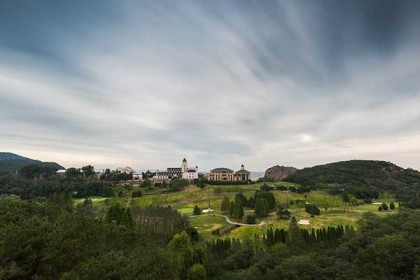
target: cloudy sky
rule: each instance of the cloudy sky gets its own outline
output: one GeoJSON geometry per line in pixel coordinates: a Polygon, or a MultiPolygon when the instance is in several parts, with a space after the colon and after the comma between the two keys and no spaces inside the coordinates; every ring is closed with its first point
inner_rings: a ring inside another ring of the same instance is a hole
{"type": "Polygon", "coordinates": [[[275,164],[302,167],[347,159],[377,159],[391,161],[405,167],[420,169],[420,2],[415,0],[305,1],[245,1],[241,0],[139,1],[59,1],[3,0],[0,4],[0,151],[7,151],[46,161],[56,161],[67,167],[91,164],[98,168],[130,165],[135,168],[160,168],[179,165],[183,157],[204,170],[224,166],[236,169],[243,163],[249,170],[263,170],[275,164]]]}

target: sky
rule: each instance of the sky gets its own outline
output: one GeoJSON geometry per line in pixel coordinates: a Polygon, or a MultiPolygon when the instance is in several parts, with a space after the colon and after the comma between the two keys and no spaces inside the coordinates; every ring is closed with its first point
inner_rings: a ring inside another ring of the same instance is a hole
{"type": "Polygon", "coordinates": [[[0,150],[46,161],[55,161],[67,167],[91,164],[98,168],[128,166],[139,169],[179,166],[184,156],[191,165],[207,170],[220,166],[238,169],[242,163],[247,170],[262,171],[276,164],[301,168],[336,161],[355,159],[370,159],[391,161],[401,166],[420,169],[420,2],[415,0],[368,0],[338,1],[334,0],[254,1],[233,0],[147,1],[83,0],[61,1],[1,0],[0,5],[0,150]]]}

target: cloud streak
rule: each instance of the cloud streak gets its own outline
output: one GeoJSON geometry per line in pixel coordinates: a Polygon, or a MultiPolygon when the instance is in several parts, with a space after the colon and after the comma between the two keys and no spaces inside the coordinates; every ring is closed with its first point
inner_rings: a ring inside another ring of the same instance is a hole
{"type": "Polygon", "coordinates": [[[420,5],[415,1],[351,1],[344,4],[326,0],[313,4],[307,1],[247,1],[226,1],[129,1],[118,3],[113,1],[57,3],[50,1],[41,1],[35,5],[26,1],[4,1],[0,6],[0,148],[45,160],[55,160],[67,166],[91,163],[100,168],[129,164],[137,168],[160,168],[178,164],[183,156],[207,170],[217,166],[235,167],[244,162],[251,170],[262,170],[274,164],[294,165],[300,167],[337,160],[357,158],[383,159],[420,169],[418,138],[420,134],[420,59],[417,54],[420,49],[420,5]]]}

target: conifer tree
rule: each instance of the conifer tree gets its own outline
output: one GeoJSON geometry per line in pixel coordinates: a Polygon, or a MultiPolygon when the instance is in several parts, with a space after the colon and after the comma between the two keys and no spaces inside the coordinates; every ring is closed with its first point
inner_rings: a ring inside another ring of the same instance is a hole
{"type": "Polygon", "coordinates": [[[224,198],[222,202],[221,209],[221,211],[225,214],[229,212],[230,208],[230,203],[231,205],[229,198],[226,196],[224,196],[224,198]]]}
{"type": "Polygon", "coordinates": [[[233,214],[232,217],[237,219],[241,219],[243,217],[244,213],[242,205],[239,198],[235,198],[234,206],[233,210],[233,214]]]}
{"type": "Polygon", "coordinates": [[[193,212],[194,215],[200,215],[202,211],[198,205],[195,205],[193,212]]]}
{"type": "Polygon", "coordinates": [[[134,227],[134,222],[131,211],[130,207],[128,207],[124,212],[124,213],[121,220],[121,225],[123,225],[130,229],[133,229],[134,227]]]}
{"type": "Polygon", "coordinates": [[[262,217],[266,217],[268,213],[268,209],[269,207],[267,202],[266,199],[262,198],[258,198],[255,204],[255,212],[256,216],[260,218],[262,217]]]}

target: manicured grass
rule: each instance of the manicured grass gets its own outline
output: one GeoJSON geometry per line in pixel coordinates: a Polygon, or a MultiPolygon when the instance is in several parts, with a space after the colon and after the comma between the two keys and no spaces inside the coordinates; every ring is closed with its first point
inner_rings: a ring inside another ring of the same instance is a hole
{"type": "Polygon", "coordinates": [[[225,218],[217,216],[205,214],[202,214],[202,215],[191,217],[190,220],[191,225],[197,229],[200,235],[203,239],[209,239],[216,238],[219,236],[212,234],[212,231],[218,229],[222,231],[230,226],[230,224],[226,222],[225,218]]]}
{"type": "MultiPolygon", "coordinates": [[[[104,216],[108,208],[115,203],[119,203],[126,207],[130,205],[143,207],[147,207],[151,205],[158,206],[171,206],[183,215],[192,216],[194,205],[198,205],[202,209],[208,208],[210,198],[210,206],[213,210],[210,215],[206,214],[190,218],[191,225],[196,228],[204,239],[209,239],[224,236],[243,239],[248,238],[254,239],[256,235],[261,237],[269,227],[288,228],[289,220],[278,219],[274,212],[270,213],[263,226],[252,227],[248,226],[241,226],[237,228],[227,223],[223,217],[215,216],[211,214],[222,214],[221,209],[222,200],[226,195],[232,201],[239,189],[247,198],[254,196],[256,190],[259,190],[263,183],[257,183],[246,185],[232,185],[208,186],[202,189],[195,186],[190,186],[181,192],[167,193],[162,189],[144,190],[142,197],[136,198],[132,198],[128,196],[120,198],[110,198],[96,197],[92,198],[94,206],[97,210],[98,216],[104,216]],[[226,233],[220,236],[210,233],[217,228],[226,233]]],[[[365,212],[372,212],[381,216],[389,215],[397,212],[398,209],[378,212],[378,204],[363,204],[351,208],[349,207],[344,211],[341,209],[328,209],[328,212],[321,208],[321,215],[312,217],[301,208],[298,208],[292,201],[297,200],[314,201],[318,198],[327,196],[331,196],[328,192],[321,190],[312,191],[304,194],[276,190],[272,191],[276,199],[277,203],[285,205],[288,199],[290,209],[293,215],[298,221],[302,219],[309,220],[310,225],[300,225],[300,227],[308,229],[342,225],[348,225],[357,228],[358,224],[357,222],[365,212]]],[[[271,186],[282,185],[296,186],[296,184],[283,182],[266,183],[271,186]]],[[[386,198],[374,202],[380,203],[385,202],[389,205],[392,199],[386,198]]],[[[253,209],[245,208],[245,215],[253,213],[253,209]]],[[[82,203],[84,199],[75,199],[75,205],[82,203]]],[[[257,224],[262,220],[259,218],[257,224]]]]}

